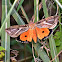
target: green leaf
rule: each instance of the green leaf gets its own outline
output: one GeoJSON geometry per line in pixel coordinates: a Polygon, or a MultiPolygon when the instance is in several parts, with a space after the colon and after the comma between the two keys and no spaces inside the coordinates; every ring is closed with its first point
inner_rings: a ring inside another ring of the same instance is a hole
{"type": "Polygon", "coordinates": [[[55,39],[59,39],[61,36],[61,32],[57,31],[54,36],[55,39]]]}
{"type": "Polygon", "coordinates": [[[59,39],[56,39],[55,42],[56,46],[60,46],[61,43],[59,39]]]}
{"type": "Polygon", "coordinates": [[[61,32],[57,31],[54,36],[55,40],[55,43],[57,47],[57,52],[59,53],[62,49],[62,37],[61,32]]]}
{"type": "Polygon", "coordinates": [[[56,45],[56,46],[60,46],[62,40],[61,39],[62,37],[61,32],[57,31],[54,36],[55,41],[56,45]]]}
{"type": "Polygon", "coordinates": [[[21,0],[19,3],[17,10],[17,12],[20,8],[20,7],[24,1],[25,0],[21,0]]]}
{"type": "Polygon", "coordinates": [[[57,53],[59,53],[62,49],[62,41],[59,47],[57,47],[57,53]]]}
{"type": "Polygon", "coordinates": [[[0,46],[0,51],[4,50],[6,49],[0,46]]]}
{"type": "Polygon", "coordinates": [[[5,57],[4,51],[5,53],[5,49],[4,48],[0,46],[0,60],[4,55],[5,57]]]}
{"type": "Polygon", "coordinates": [[[0,52],[0,59],[4,56],[6,55],[2,52],[0,52]]]}

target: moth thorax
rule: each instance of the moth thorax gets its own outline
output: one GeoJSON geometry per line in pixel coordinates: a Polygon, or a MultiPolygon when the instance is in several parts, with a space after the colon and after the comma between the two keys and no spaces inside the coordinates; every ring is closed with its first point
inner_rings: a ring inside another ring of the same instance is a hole
{"type": "Polygon", "coordinates": [[[35,23],[34,22],[30,22],[29,24],[29,28],[34,29],[35,27],[35,23]]]}

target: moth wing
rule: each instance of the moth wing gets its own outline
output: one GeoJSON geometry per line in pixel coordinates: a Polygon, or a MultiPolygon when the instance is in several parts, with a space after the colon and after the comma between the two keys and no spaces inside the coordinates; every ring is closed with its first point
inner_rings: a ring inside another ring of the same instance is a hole
{"type": "Polygon", "coordinates": [[[50,17],[43,19],[37,22],[36,25],[38,28],[47,28],[51,29],[55,28],[58,22],[59,18],[59,16],[50,16],[50,17]]]}
{"type": "Polygon", "coordinates": [[[50,32],[48,28],[40,28],[36,27],[36,29],[37,35],[39,39],[42,39],[46,37],[50,34],[50,32]]]}
{"type": "Polygon", "coordinates": [[[10,36],[15,38],[16,37],[17,37],[21,34],[29,29],[28,23],[27,25],[15,25],[10,27],[4,30],[10,35],[10,36]]]}

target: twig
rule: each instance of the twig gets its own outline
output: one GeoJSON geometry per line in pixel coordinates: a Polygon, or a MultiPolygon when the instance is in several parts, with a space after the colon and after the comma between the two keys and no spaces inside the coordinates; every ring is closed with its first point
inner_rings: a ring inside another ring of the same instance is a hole
{"type": "MultiPolygon", "coordinates": [[[[42,2],[40,2],[39,7],[39,12],[42,7],[42,2]]],[[[33,15],[30,21],[34,21],[35,19],[34,15],[33,15]]]]}
{"type": "Polygon", "coordinates": [[[33,43],[32,41],[32,50],[34,61],[36,62],[36,59],[34,55],[33,43]]]}
{"type": "Polygon", "coordinates": [[[56,57],[60,56],[59,55],[62,51],[62,49],[55,57],[55,58],[51,60],[51,62],[55,60],[56,58],[56,57]]]}
{"type": "MultiPolygon", "coordinates": [[[[26,19],[29,24],[29,19],[27,15],[26,14],[25,10],[24,10],[22,5],[21,4],[20,8],[22,12],[22,13],[26,19]]],[[[19,5],[19,0],[18,3],[19,5]]]]}
{"type": "Polygon", "coordinates": [[[57,3],[57,10],[56,15],[58,15],[58,11],[59,7],[57,3]]]}
{"type": "Polygon", "coordinates": [[[62,10],[62,6],[58,0],[55,0],[56,2],[60,7],[62,10]]]}
{"type": "Polygon", "coordinates": [[[29,23],[29,20],[27,15],[26,14],[26,13],[23,8],[22,5],[20,7],[22,11],[22,13],[25,17],[28,23],[29,23]]]}
{"type": "MultiPolygon", "coordinates": [[[[21,62],[25,61],[25,57],[24,59],[19,60],[16,62],[21,62]]],[[[28,57],[26,57],[26,60],[28,60],[32,58],[32,56],[28,57]]]]}
{"type": "MultiPolygon", "coordinates": [[[[20,6],[21,9],[23,14],[24,15],[28,23],[29,23],[29,19],[27,18],[26,18],[26,14],[24,13],[23,8],[24,7],[20,6]]],[[[39,12],[42,7],[42,2],[40,2],[39,7],[39,12]]],[[[34,15],[33,15],[30,21],[34,21],[35,19],[34,15]]],[[[19,2],[18,3],[19,5],[19,2]]]]}

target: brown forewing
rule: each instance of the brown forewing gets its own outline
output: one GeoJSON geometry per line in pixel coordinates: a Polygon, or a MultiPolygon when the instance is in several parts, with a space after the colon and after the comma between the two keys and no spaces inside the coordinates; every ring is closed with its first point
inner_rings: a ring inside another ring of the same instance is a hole
{"type": "Polygon", "coordinates": [[[52,29],[57,25],[59,18],[59,16],[50,16],[50,17],[43,19],[36,23],[37,27],[42,28],[47,28],[52,29]]]}
{"type": "Polygon", "coordinates": [[[28,30],[29,28],[28,24],[26,25],[15,25],[10,27],[4,30],[10,35],[10,36],[15,38],[16,37],[17,37],[22,33],[28,30]]]}

